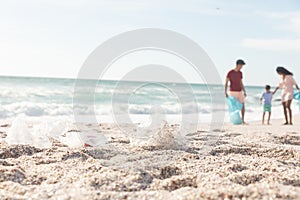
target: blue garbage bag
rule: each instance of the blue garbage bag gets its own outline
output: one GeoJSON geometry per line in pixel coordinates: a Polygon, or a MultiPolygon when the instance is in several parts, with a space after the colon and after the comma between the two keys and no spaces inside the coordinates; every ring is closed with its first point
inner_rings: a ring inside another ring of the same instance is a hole
{"type": "Polygon", "coordinates": [[[300,98],[300,92],[298,92],[294,94],[294,98],[295,100],[299,100],[300,98]]]}
{"type": "Polygon", "coordinates": [[[240,115],[240,111],[243,107],[243,104],[238,101],[238,99],[232,96],[230,96],[227,98],[227,102],[229,114],[230,120],[233,124],[238,125],[238,124],[242,124],[242,119],[240,115]]]}
{"type": "Polygon", "coordinates": [[[300,93],[299,92],[294,94],[294,99],[297,100],[298,100],[299,109],[300,111],[300,93]]]}

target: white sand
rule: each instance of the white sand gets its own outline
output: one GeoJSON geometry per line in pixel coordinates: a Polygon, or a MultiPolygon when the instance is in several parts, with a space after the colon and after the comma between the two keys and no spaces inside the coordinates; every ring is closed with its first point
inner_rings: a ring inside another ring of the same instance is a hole
{"type": "MultiPolygon", "coordinates": [[[[100,130],[105,130],[110,143],[106,146],[97,148],[70,148],[54,141],[53,147],[49,149],[41,149],[25,145],[9,146],[2,140],[0,151],[0,199],[138,199],[239,199],[243,198],[252,199],[300,199],[300,116],[294,119],[295,126],[280,126],[281,120],[274,121],[272,126],[263,126],[258,123],[242,126],[225,125],[219,133],[218,141],[210,151],[200,154],[202,144],[209,134],[207,125],[200,126],[198,132],[188,134],[185,140],[177,141],[172,140],[172,127],[170,127],[163,136],[151,145],[137,146],[132,146],[129,138],[119,132],[117,126],[110,124],[101,125],[100,130]]],[[[0,137],[5,138],[9,126],[0,128],[0,137]]]]}

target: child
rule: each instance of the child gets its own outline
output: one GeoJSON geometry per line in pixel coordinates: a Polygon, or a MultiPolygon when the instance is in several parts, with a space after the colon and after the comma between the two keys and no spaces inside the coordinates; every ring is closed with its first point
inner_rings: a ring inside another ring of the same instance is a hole
{"type": "Polygon", "coordinates": [[[262,124],[264,124],[265,114],[267,112],[269,112],[268,121],[268,125],[270,125],[271,110],[272,104],[271,105],[273,93],[269,90],[272,88],[268,85],[266,85],[265,88],[266,92],[263,93],[260,99],[260,103],[262,104],[263,102],[263,111],[262,124]]]}

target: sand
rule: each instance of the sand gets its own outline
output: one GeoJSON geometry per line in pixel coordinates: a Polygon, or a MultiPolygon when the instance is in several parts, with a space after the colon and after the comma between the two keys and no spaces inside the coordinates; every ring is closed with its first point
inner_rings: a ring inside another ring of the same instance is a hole
{"type": "Polygon", "coordinates": [[[172,140],[172,131],[175,127],[168,126],[165,140],[161,138],[151,144],[137,145],[132,145],[128,136],[121,134],[117,126],[113,124],[102,124],[97,128],[100,132],[105,130],[105,135],[108,139],[108,144],[100,147],[91,147],[71,148],[53,139],[53,147],[44,149],[26,145],[7,145],[3,139],[11,124],[3,122],[0,128],[1,147],[0,152],[0,199],[300,199],[300,116],[294,119],[295,126],[280,126],[281,120],[272,120],[273,126],[264,126],[254,122],[244,126],[225,125],[222,130],[218,130],[218,142],[207,152],[201,151],[201,147],[209,134],[207,125],[200,125],[198,132],[188,133],[186,137],[176,140],[172,140]]]}

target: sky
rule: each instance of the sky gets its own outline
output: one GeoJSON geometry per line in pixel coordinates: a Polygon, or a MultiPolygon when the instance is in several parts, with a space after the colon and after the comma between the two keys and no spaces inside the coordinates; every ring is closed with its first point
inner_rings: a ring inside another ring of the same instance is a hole
{"type": "MultiPolygon", "coordinates": [[[[245,60],[247,64],[243,69],[245,85],[263,85],[267,84],[276,85],[279,79],[275,71],[276,66],[285,66],[294,73],[296,79],[300,84],[300,0],[190,0],[186,1],[180,0],[62,0],[0,0],[0,75],[17,76],[57,77],[76,78],[83,63],[94,49],[112,37],[124,32],[141,28],[156,28],[172,30],[184,35],[198,43],[213,61],[223,81],[227,72],[234,67],[236,59],[241,58],[245,60]]],[[[105,75],[105,79],[119,79],[135,66],[152,63],[170,65],[177,71],[184,74],[190,82],[200,82],[204,80],[195,75],[189,65],[181,60],[161,52],[154,52],[148,51],[134,53],[118,60],[108,71],[105,75]]]]}

